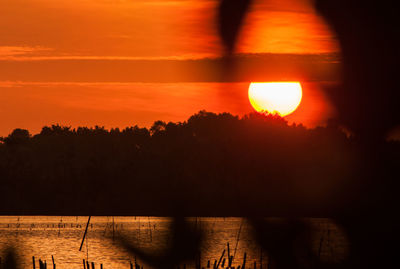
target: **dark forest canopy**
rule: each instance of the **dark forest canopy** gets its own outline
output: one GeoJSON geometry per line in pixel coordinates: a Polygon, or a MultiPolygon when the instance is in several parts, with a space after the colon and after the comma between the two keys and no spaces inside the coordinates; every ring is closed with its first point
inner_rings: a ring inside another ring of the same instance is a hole
{"type": "MultiPolygon", "coordinates": [[[[43,128],[40,133],[32,136],[27,130],[16,129],[7,137],[1,139],[0,150],[0,169],[1,187],[0,214],[67,214],[71,215],[88,214],[111,215],[168,215],[178,212],[188,215],[231,215],[252,214],[277,215],[296,212],[311,215],[329,214],[346,202],[346,196],[355,196],[352,177],[357,163],[357,140],[348,137],[331,121],[324,127],[308,129],[301,125],[291,124],[279,116],[254,113],[240,118],[227,113],[217,114],[201,111],[182,123],[156,121],[150,129],[135,127],[107,130],[101,127],[90,128],[80,127],[75,129],[57,125],[43,128]]],[[[385,153],[390,155],[394,166],[399,163],[399,142],[386,142],[385,153]]]]}

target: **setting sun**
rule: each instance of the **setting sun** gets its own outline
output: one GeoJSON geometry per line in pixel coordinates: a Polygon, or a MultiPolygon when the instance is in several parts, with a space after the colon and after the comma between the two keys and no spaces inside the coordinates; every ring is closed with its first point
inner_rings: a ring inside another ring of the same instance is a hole
{"type": "Polygon", "coordinates": [[[300,82],[252,82],[249,87],[248,95],[251,104],[256,111],[261,112],[265,111],[271,113],[277,113],[283,116],[288,115],[296,110],[300,103],[302,98],[302,90],[300,82]]]}

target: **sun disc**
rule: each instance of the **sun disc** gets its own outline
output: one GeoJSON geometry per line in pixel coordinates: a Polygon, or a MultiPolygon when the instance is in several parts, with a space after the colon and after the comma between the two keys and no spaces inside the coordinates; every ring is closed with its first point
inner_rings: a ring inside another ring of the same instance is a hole
{"type": "Polygon", "coordinates": [[[300,82],[252,82],[249,87],[248,95],[251,104],[256,111],[260,112],[277,113],[282,116],[285,116],[290,114],[296,110],[300,103],[302,98],[302,90],[300,82]]]}

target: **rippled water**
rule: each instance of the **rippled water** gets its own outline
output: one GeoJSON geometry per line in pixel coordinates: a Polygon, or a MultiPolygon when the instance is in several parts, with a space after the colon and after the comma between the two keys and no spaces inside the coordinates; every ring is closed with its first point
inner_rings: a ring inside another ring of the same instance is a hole
{"type": "MultiPolygon", "coordinates": [[[[46,260],[49,265],[53,256],[58,269],[83,268],[82,261],[85,259],[95,263],[97,269],[102,263],[105,268],[130,268],[130,261],[134,261],[134,257],[121,247],[113,237],[123,236],[133,243],[145,250],[152,251],[160,249],[167,245],[170,236],[168,230],[170,218],[148,217],[92,217],[90,223],[86,239],[81,252],[79,249],[88,218],[83,216],[62,217],[58,216],[0,216],[0,251],[12,245],[17,251],[23,268],[32,268],[32,255],[37,259],[46,260]]],[[[261,262],[263,263],[263,268],[267,268],[268,260],[267,254],[262,252],[255,242],[249,225],[244,218],[191,218],[190,220],[197,228],[202,230],[205,238],[201,251],[201,260],[202,266],[206,267],[209,259],[213,265],[214,260],[219,258],[229,242],[232,255],[235,255],[233,264],[240,265],[246,251],[248,268],[253,268],[256,261],[258,269],[261,262]]],[[[336,225],[325,219],[311,219],[306,221],[312,225],[314,243],[313,250],[324,260],[335,262],[342,260],[345,256],[348,248],[344,235],[336,225]]],[[[138,260],[146,268],[150,267],[138,260]]],[[[195,266],[188,264],[188,269],[195,266]]]]}

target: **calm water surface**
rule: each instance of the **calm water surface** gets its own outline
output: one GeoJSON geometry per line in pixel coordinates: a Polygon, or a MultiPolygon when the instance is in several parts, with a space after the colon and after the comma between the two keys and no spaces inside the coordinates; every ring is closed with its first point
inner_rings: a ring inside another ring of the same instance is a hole
{"type": "MultiPolygon", "coordinates": [[[[32,268],[32,256],[35,256],[36,260],[41,259],[51,263],[51,255],[53,255],[58,269],[83,268],[82,262],[83,258],[95,263],[98,269],[102,263],[105,268],[128,268],[135,258],[120,246],[113,238],[123,236],[136,245],[150,252],[161,249],[168,244],[169,237],[168,228],[171,220],[167,218],[151,217],[92,217],[90,223],[86,240],[81,252],[79,249],[88,218],[84,216],[20,216],[0,216],[0,251],[12,245],[18,252],[23,268],[32,268]]],[[[255,242],[248,223],[243,218],[191,218],[190,220],[197,228],[202,230],[205,238],[201,252],[202,266],[206,267],[208,259],[213,264],[214,260],[219,258],[229,241],[231,252],[235,255],[234,264],[239,266],[242,262],[245,251],[247,254],[247,262],[252,268],[255,260],[258,267],[262,259],[263,268],[267,268],[268,260],[267,254],[262,252],[255,242]]],[[[337,262],[343,259],[348,251],[348,247],[344,235],[339,228],[327,219],[306,219],[312,227],[313,251],[325,261],[337,262]]],[[[139,260],[137,261],[146,268],[150,268],[139,260]]],[[[188,264],[189,269],[195,266],[188,264]]]]}

